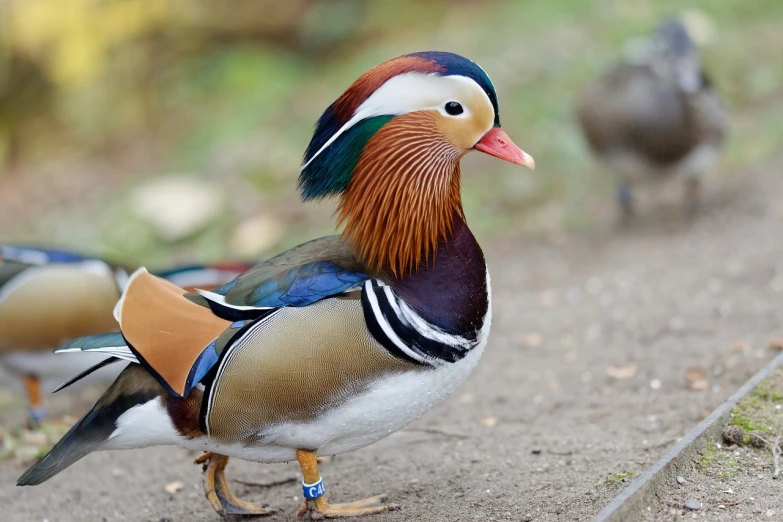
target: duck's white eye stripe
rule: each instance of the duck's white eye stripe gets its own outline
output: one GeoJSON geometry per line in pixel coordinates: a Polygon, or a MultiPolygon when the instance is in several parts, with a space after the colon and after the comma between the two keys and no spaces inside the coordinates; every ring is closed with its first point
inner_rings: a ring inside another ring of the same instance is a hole
{"type": "Polygon", "coordinates": [[[460,75],[443,76],[433,73],[408,72],[392,77],[381,86],[358,107],[352,118],[327,140],[323,146],[302,166],[302,171],[341,135],[360,121],[367,118],[384,115],[396,116],[422,110],[438,110],[446,114],[445,104],[452,101],[459,101],[463,109],[462,117],[467,117],[470,113],[463,100],[481,99],[494,112],[492,104],[486,93],[473,79],[460,75]]]}

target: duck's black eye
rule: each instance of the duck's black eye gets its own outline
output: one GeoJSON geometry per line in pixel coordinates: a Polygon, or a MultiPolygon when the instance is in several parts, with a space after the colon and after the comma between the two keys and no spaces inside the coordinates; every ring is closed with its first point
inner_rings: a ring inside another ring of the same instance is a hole
{"type": "Polygon", "coordinates": [[[462,105],[455,101],[451,101],[446,103],[445,108],[446,112],[450,115],[456,116],[463,113],[463,109],[462,105]]]}

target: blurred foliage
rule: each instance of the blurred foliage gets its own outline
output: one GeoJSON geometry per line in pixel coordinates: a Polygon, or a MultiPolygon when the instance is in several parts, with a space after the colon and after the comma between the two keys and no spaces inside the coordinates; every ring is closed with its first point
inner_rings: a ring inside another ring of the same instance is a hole
{"type": "Polygon", "coordinates": [[[504,127],[523,148],[535,156],[539,169],[531,174],[486,158],[468,157],[464,179],[465,208],[477,233],[506,235],[579,228],[609,207],[611,181],[590,159],[572,116],[574,99],[586,82],[622,55],[623,45],[631,37],[648,34],[664,16],[684,11],[704,26],[704,60],[733,114],[732,136],[721,171],[733,174],[783,151],[783,60],[783,3],[778,0],[645,1],[639,0],[475,0],[469,1],[249,0],[0,0],[0,165],[6,165],[0,179],[0,240],[45,242],[157,263],[188,258],[212,259],[236,256],[228,240],[239,222],[261,213],[274,217],[286,231],[277,249],[330,230],[331,205],[299,207],[294,188],[299,162],[318,114],[361,72],[387,58],[420,49],[446,49],[471,57],[489,72],[498,91],[504,127]],[[208,228],[175,244],[166,244],[134,216],[128,194],[138,182],[167,173],[180,173],[220,182],[232,204],[208,228]]]}

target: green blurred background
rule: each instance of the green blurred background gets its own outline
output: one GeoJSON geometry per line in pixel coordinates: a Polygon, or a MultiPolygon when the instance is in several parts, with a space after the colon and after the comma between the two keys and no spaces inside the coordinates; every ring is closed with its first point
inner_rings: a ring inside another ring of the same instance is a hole
{"type": "Polygon", "coordinates": [[[612,180],[592,162],[572,115],[579,89],[622,54],[624,41],[648,33],[668,14],[683,13],[697,33],[707,68],[733,114],[730,140],[719,174],[732,177],[783,152],[783,3],[779,0],[644,1],[630,0],[365,1],[355,0],[0,0],[0,241],[56,245],[121,260],[159,265],[173,262],[260,258],[331,230],[333,202],[303,206],[294,192],[299,163],[318,115],[362,72],[385,59],[416,50],[441,49],[467,55],[488,71],[498,91],[504,128],[514,140],[537,159],[535,174],[487,158],[467,157],[463,180],[465,207],[472,226],[482,238],[558,233],[584,229],[612,210],[612,180]]]}

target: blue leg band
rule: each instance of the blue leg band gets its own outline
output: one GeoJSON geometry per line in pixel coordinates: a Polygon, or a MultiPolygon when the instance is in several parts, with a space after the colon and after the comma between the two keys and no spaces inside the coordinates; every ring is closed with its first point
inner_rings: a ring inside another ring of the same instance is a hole
{"type": "Polygon", "coordinates": [[[47,415],[45,407],[41,406],[35,407],[31,406],[29,409],[30,416],[35,422],[40,423],[45,419],[47,415]]]}
{"type": "Polygon", "coordinates": [[[319,498],[325,494],[325,489],[322,478],[319,478],[319,480],[312,484],[306,484],[304,481],[302,482],[304,498],[307,500],[313,500],[319,498]]]}
{"type": "Polygon", "coordinates": [[[623,211],[630,215],[633,211],[633,199],[631,191],[629,186],[625,185],[619,185],[616,190],[616,198],[618,203],[623,210],[623,211]]]}

